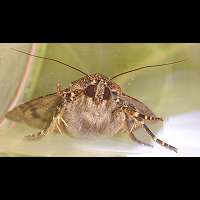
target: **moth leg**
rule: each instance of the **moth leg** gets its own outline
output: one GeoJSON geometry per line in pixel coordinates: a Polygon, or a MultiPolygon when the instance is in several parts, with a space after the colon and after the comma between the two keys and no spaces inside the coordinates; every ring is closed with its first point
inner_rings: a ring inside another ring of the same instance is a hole
{"type": "Polygon", "coordinates": [[[164,121],[163,118],[154,116],[145,115],[138,112],[133,108],[131,107],[124,107],[123,110],[128,114],[133,117],[140,118],[144,120],[155,121],[164,121]]]}
{"type": "Polygon", "coordinates": [[[153,145],[146,143],[136,138],[133,131],[140,127],[142,127],[142,126],[141,122],[136,119],[132,120],[131,121],[127,119],[127,123],[129,135],[132,140],[135,141],[140,144],[153,148],[153,145]],[[132,127],[131,125],[132,123],[132,127]]]}
{"type": "Polygon", "coordinates": [[[131,111],[127,109],[127,107],[123,108],[122,108],[126,116],[126,123],[128,130],[130,138],[134,141],[138,142],[138,143],[149,147],[153,147],[153,145],[149,144],[139,140],[139,139],[136,138],[133,131],[139,128],[142,128],[143,124],[142,123],[143,120],[135,117],[138,117],[139,113],[134,111],[130,112],[131,111]]]}
{"type": "Polygon", "coordinates": [[[61,121],[67,129],[68,125],[66,121],[65,121],[61,115],[60,114],[57,118],[56,128],[57,128],[60,134],[64,134],[63,133],[60,127],[61,125],[61,121]]]}
{"type": "Polygon", "coordinates": [[[133,133],[129,133],[130,138],[134,141],[136,141],[136,142],[145,146],[147,146],[153,148],[153,145],[140,141],[142,140],[137,139],[133,133]]]}
{"type": "Polygon", "coordinates": [[[60,134],[63,134],[58,124],[56,124],[56,128],[57,128],[60,134]]]}
{"type": "Polygon", "coordinates": [[[24,137],[29,140],[38,140],[47,135],[55,129],[55,127],[58,129],[59,133],[63,134],[62,133],[61,129],[60,129],[58,124],[57,122],[57,118],[53,118],[53,120],[48,128],[45,129],[35,134],[29,135],[24,137]]]}
{"type": "Polygon", "coordinates": [[[60,134],[62,134],[62,132],[60,126],[60,120],[62,120],[62,115],[64,110],[64,106],[62,109],[58,108],[57,109],[57,115],[56,113],[54,117],[53,115],[53,119],[47,128],[43,130],[38,133],[31,135],[25,136],[26,139],[31,140],[38,140],[47,135],[51,132],[52,132],[57,128],[60,134]]]}
{"type": "Polygon", "coordinates": [[[153,140],[162,146],[164,146],[166,148],[176,152],[177,153],[178,153],[178,149],[168,144],[157,138],[145,124],[143,124],[144,129],[146,130],[148,134],[152,137],[153,140]]]}
{"type": "Polygon", "coordinates": [[[35,134],[30,135],[26,136],[25,135],[25,139],[30,140],[38,140],[47,135],[48,134],[47,129],[45,129],[35,134]]]}
{"type": "Polygon", "coordinates": [[[56,92],[57,96],[61,96],[62,92],[61,94],[61,84],[59,83],[57,83],[56,88],[56,92]]]}
{"type": "Polygon", "coordinates": [[[53,130],[55,126],[55,124],[54,126],[55,122],[51,122],[50,126],[47,128],[35,134],[30,135],[26,136],[25,135],[25,139],[34,141],[39,140],[45,136],[49,134],[49,132],[53,131],[53,130]]]}
{"type": "Polygon", "coordinates": [[[61,120],[66,127],[67,129],[68,125],[67,122],[61,117],[61,120]]]}

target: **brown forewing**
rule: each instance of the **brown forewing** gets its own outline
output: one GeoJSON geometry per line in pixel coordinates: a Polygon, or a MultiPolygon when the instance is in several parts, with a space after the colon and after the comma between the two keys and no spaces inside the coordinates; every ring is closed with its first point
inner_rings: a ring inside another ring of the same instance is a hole
{"type": "Polygon", "coordinates": [[[53,115],[56,110],[57,106],[61,103],[62,98],[55,93],[53,94],[48,94],[50,95],[40,97],[20,105],[12,110],[6,114],[6,118],[7,118],[14,121],[27,123],[28,125],[34,128],[44,129],[45,128],[51,123],[53,115]]]}
{"type": "Polygon", "coordinates": [[[123,100],[129,105],[134,107],[139,114],[140,112],[140,114],[152,117],[156,117],[156,116],[145,104],[138,100],[125,94],[124,94],[120,96],[121,100],[123,100]]]}

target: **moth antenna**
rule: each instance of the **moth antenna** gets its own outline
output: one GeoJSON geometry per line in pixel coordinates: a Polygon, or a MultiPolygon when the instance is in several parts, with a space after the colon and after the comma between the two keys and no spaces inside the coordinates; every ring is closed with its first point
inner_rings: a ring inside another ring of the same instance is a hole
{"type": "Polygon", "coordinates": [[[34,55],[23,51],[12,48],[11,49],[24,54],[35,57],[44,59],[53,61],[64,65],[77,71],[78,71],[83,74],[87,76],[90,76],[88,74],[75,67],[69,65],[63,62],[56,59],[46,57],[34,55]]]}
{"type": "Polygon", "coordinates": [[[164,66],[174,64],[182,62],[186,60],[186,59],[178,61],[162,64],[154,65],[150,65],[139,67],[135,69],[121,73],[114,76],[109,80],[112,80],[122,75],[127,74],[131,72],[136,71],[147,68],[150,68],[164,66]]]}

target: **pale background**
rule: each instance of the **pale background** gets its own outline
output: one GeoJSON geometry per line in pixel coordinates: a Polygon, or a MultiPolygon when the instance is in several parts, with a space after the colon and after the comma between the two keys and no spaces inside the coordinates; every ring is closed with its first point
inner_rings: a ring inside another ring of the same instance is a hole
{"type": "Polygon", "coordinates": [[[200,44],[100,44],[0,44],[0,89],[1,93],[0,98],[0,155],[3,156],[200,156],[200,96],[199,92],[200,78],[200,59],[199,55],[200,51],[200,44]],[[11,50],[11,48],[15,48],[36,54],[42,56],[46,56],[58,59],[68,64],[79,67],[87,73],[93,73],[98,72],[110,77],[118,73],[132,69],[138,66],[160,64],[187,58],[185,62],[162,68],[147,69],[122,76],[114,80],[128,94],[144,102],[156,114],[164,118],[164,123],[149,125],[150,129],[161,139],[178,148],[180,152],[177,154],[155,144],[145,132],[142,128],[136,132],[137,137],[154,145],[153,149],[136,144],[129,139],[126,133],[110,139],[93,141],[85,141],[75,140],[67,136],[54,135],[52,134],[37,142],[28,142],[23,139],[24,136],[30,134],[38,132],[24,124],[14,123],[3,118],[6,110],[20,104],[33,98],[55,92],[56,83],[60,82],[63,88],[67,88],[70,82],[83,76],[80,73],[54,62],[32,58],[26,55],[11,50]]]}

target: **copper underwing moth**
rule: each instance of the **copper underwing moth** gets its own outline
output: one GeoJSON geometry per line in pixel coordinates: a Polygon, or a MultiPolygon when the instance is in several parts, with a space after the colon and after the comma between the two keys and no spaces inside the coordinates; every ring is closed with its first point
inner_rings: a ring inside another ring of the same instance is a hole
{"type": "Polygon", "coordinates": [[[136,129],[143,128],[152,138],[156,142],[162,146],[178,153],[178,149],[164,142],[156,137],[154,133],[150,130],[146,124],[148,122],[164,121],[161,117],[157,117],[144,103],[124,93],[120,86],[112,80],[122,75],[146,68],[158,67],[171,65],[176,63],[183,62],[183,60],[164,64],[139,67],[116,75],[110,78],[98,73],[92,74],[88,74],[75,67],[69,65],[55,59],[30,54],[26,52],[14,49],[16,51],[35,57],[53,61],[62,64],[85,75],[81,78],[72,82],[71,86],[61,91],[61,86],[57,83],[57,89],[55,93],[37,98],[18,106],[6,114],[6,118],[18,122],[24,122],[32,127],[41,129],[41,131],[35,134],[26,136],[27,139],[32,140],[37,140],[50,133],[57,132],[61,134],[65,133],[73,137],[110,137],[121,132],[127,132],[131,139],[143,145],[152,146],[151,144],[144,143],[135,137],[134,133],[136,129]]]}

